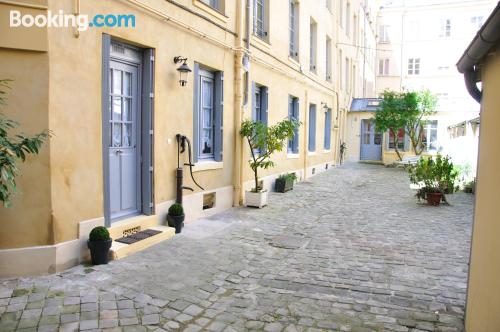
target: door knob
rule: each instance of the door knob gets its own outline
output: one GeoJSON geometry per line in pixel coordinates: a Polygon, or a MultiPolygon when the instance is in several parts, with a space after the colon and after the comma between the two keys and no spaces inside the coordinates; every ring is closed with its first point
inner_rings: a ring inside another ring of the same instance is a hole
{"type": "Polygon", "coordinates": [[[123,150],[116,150],[116,154],[120,154],[123,153],[123,150]]]}

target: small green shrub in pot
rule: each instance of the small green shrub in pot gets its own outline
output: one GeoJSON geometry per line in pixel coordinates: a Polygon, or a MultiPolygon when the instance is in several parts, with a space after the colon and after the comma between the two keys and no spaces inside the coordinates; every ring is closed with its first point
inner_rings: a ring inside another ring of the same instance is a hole
{"type": "Polygon", "coordinates": [[[455,184],[458,173],[455,169],[453,164],[448,156],[444,157],[438,154],[434,157],[422,158],[416,164],[411,166],[408,170],[411,183],[419,186],[416,196],[419,200],[426,199],[430,205],[439,205],[441,200],[447,203],[445,194],[453,193],[455,189],[455,184]]]}
{"type": "Polygon", "coordinates": [[[176,231],[176,234],[180,233],[182,229],[184,220],[185,218],[183,207],[180,203],[175,203],[170,206],[168,211],[167,218],[168,226],[173,227],[175,227],[176,231]]]}
{"type": "Polygon", "coordinates": [[[275,191],[283,193],[293,189],[293,186],[294,182],[297,178],[297,176],[293,173],[285,173],[287,174],[283,174],[278,177],[275,183],[275,191]]]}
{"type": "Polygon", "coordinates": [[[92,264],[94,265],[107,264],[109,261],[109,251],[111,247],[112,241],[109,232],[106,228],[102,226],[97,227],[93,228],[89,235],[89,239],[87,243],[91,253],[92,264]]]}

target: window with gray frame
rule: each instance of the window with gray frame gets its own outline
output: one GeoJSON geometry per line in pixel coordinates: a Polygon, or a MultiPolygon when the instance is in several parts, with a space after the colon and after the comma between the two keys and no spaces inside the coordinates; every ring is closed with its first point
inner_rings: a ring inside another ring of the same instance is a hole
{"type": "Polygon", "coordinates": [[[291,58],[298,59],[298,49],[299,51],[298,42],[298,38],[299,16],[299,10],[298,5],[295,0],[291,0],[290,3],[289,23],[290,29],[290,33],[289,54],[291,58]]]}
{"type": "Polygon", "coordinates": [[[324,150],[330,150],[331,144],[331,131],[332,115],[332,111],[329,107],[325,113],[324,135],[324,150]]]}
{"type": "Polygon", "coordinates": [[[309,111],[309,127],[308,140],[309,138],[308,147],[308,151],[313,153],[316,149],[316,105],[314,104],[310,104],[309,111]]]}
{"type": "Polygon", "coordinates": [[[317,25],[315,21],[311,18],[310,25],[310,71],[315,72],[316,72],[316,66],[317,60],[316,62],[317,48],[317,25]]]}
{"type": "Polygon", "coordinates": [[[254,0],[254,13],[253,18],[254,34],[260,38],[267,40],[268,34],[267,28],[268,16],[268,7],[267,0],[254,0]]]}
{"type": "Polygon", "coordinates": [[[195,76],[194,93],[194,112],[193,116],[194,122],[194,134],[193,140],[194,156],[195,162],[203,160],[207,160],[222,161],[223,123],[223,73],[220,71],[214,71],[195,63],[194,78],[195,76]]]}
{"type": "Polygon", "coordinates": [[[351,16],[350,18],[351,6],[349,2],[348,2],[346,6],[346,34],[349,38],[350,37],[351,31],[351,16]]]}
{"type": "Polygon", "coordinates": [[[265,86],[257,84],[254,81],[252,84],[253,98],[252,121],[259,121],[263,123],[267,126],[268,122],[268,88],[265,86]]]}
{"type": "MultiPolygon", "coordinates": [[[[288,116],[289,120],[294,120],[299,121],[299,100],[298,98],[293,96],[289,96],[288,99],[288,116]]],[[[292,153],[295,154],[299,152],[299,132],[297,127],[294,131],[294,135],[293,139],[289,140],[288,143],[288,153],[292,153]]]]}

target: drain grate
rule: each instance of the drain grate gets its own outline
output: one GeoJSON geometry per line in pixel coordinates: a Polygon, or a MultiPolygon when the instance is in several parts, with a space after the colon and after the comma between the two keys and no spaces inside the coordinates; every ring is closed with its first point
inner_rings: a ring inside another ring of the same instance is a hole
{"type": "Polygon", "coordinates": [[[146,230],[137,232],[128,236],[123,237],[116,240],[115,241],[127,244],[132,244],[163,232],[156,230],[148,229],[146,230]]]}

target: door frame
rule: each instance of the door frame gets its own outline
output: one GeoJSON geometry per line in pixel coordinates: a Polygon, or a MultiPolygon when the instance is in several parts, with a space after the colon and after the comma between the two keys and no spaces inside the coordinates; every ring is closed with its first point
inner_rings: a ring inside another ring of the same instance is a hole
{"type": "Polygon", "coordinates": [[[375,145],[374,143],[376,131],[375,128],[374,120],[372,119],[361,119],[360,127],[360,149],[359,160],[362,161],[382,161],[383,155],[383,134],[381,134],[380,153],[376,153],[380,155],[379,159],[363,159],[363,137],[365,127],[364,123],[367,122],[372,122],[372,124],[370,132],[370,145],[375,145]]]}
{"type": "Polygon", "coordinates": [[[154,49],[142,49],[114,38],[107,34],[102,34],[102,80],[101,93],[102,115],[101,119],[102,125],[102,141],[103,177],[103,208],[105,224],[109,228],[113,222],[130,217],[130,215],[115,219],[111,219],[110,202],[109,151],[108,147],[109,119],[109,80],[110,60],[136,66],[138,70],[138,96],[137,101],[138,105],[137,114],[138,121],[137,126],[137,170],[138,196],[141,200],[138,204],[139,214],[150,215],[155,213],[154,198],[154,159],[153,132],[154,98],[154,49]],[[140,52],[140,60],[133,60],[111,57],[111,48],[112,42],[140,52]]]}

